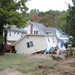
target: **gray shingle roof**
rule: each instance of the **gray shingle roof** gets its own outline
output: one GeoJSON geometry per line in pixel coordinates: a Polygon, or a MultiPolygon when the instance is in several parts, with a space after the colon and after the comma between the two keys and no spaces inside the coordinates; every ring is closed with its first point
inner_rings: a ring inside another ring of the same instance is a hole
{"type": "Polygon", "coordinates": [[[44,33],[45,33],[45,30],[44,29],[46,28],[43,24],[34,22],[32,22],[33,24],[34,25],[38,28],[44,33]]]}
{"type": "Polygon", "coordinates": [[[51,27],[50,28],[46,28],[43,24],[35,22],[32,22],[33,24],[34,25],[40,29],[43,33],[48,34],[45,32],[48,32],[55,33],[57,29],[60,33],[64,32],[59,28],[51,27]]]}
{"type": "Polygon", "coordinates": [[[43,25],[43,24],[31,21],[27,21],[33,24],[35,26],[45,34],[50,33],[55,34],[56,32],[57,29],[61,34],[62,30],[61,29],[53,27],[48,28],[43,25]]]}
{"type": "Polygon", "coordinates": [[[50,32],[55,33],[56,32],[56,28],[45,28],[45,30],[44,28],[45,32],[50,32]]]}
{"type": "Polygon", "coordinates": [[[54,28],[50,27],[52,28],[47,28],[42,24],[34,22],[32,22],[33,24],[34,25],[40,29],[43,33],[48,34],[45,32],[50,32],[55,33],[55,32],[57,28],[54,28]]]}

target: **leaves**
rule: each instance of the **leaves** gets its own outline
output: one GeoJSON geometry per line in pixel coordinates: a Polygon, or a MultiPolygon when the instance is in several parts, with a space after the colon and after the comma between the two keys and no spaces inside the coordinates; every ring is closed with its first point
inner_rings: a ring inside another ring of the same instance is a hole
{"type": "Polygon", "coordinates": [[[66,19],[67,25],[66,23],[65,30],[69,35],[73,37],[72,43],[75,45],[75,6],[70,6],[69,4],[68,14],[69,12],[69,14],[66,19]]]}
{"type": "Polygon", "coordinates": [[[20,0],[17,2],[13,0],[9,0],[5,1],[7,0],[4,0],[0,1],[0,19],[2,20],[1,23],[3,22],[3,25],[7,24],[11,24],[12,25],[13,24],[18,25],[16,24],[20,22],[22,18],[21,15],[17,10],[20,10],[22,14],[23,13],[26,12],[28,8],[25,6],[25,2],[27,2],[27,0],[20,0]]]}
{"type": "Polygon", "coordinates": [[[0,36],[4,37],[3,36],[3,32],[4,28],[3,29],[4,25],[10,24],[8,25],[17,25],[19,27],[25,24],[26,20],[25,18],[24,20],[21,18],[24,18],[20,15],[22,15],[22,13],[26,14],[26,12],[28,9],[25,4],[27,1],[28,0],[0,0],[0,36]],[[21,13],[18,12],[19,9],[21,13]]]}
{"type": "Polygon", "coordinates": [[[35,10],[31,10],[29,14],[29,18],[36,22],[42,23],[43,24],[47,27],[59,27],[63,28],[65,26],[66,22],[66,16],[68,15],[67,11],[61,11],[63,12],[59,11],[50,10],[46,12],[40,12],[39,10],[33,9],[35,10]]]}

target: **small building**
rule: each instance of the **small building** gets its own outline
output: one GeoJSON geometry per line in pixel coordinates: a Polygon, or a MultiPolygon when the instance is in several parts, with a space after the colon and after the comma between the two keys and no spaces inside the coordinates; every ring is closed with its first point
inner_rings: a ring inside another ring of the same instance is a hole
{"type": "Polygon", "coordinates": [[[30,34],[32,35],[29,34],[27,35],[26,35],[15,43],[14,46],[14,47],[18,54],[19,53],[30,54],[40,51],[45,50],[45,48],[52,47],[56,47],[57,45],[57,40],[55,36],[53,35],[47,35],[49,36],[45,35],[36,35],[30,34]]]}
{"type": "Polygon", "coordinates": [[[10,28],[10,29],[7,30],[7,37],[6,37],[8,45],[9,43],[12,44],[17,41],[21,38],[26,35],[26,31],[21,28],[19,28],[14,25],[13,24],[10,28]]]}

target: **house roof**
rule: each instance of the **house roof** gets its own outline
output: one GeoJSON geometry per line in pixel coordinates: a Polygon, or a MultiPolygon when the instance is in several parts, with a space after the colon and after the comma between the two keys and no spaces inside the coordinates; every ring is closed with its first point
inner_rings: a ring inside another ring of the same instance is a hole
{"type": "Polygon", "coordinates": [[[24,29],[16,27],[14,24],[9,30],[21,32],[26,32],[24,29]]]}
{"type": "MultiPolygon", "coordinates": [[[[13,25],[9,27],[11,28],[7,29],[11,31],[23,32],[25,33],[26,32],[23,28],[19,28],[15,25],[13,25]]],[[[5,28],[6,28],[10,25],[6,25],[5,28]]]]}
{"type": "Polygon", "coordinates": [[[53,32],[54,30],[54,28],[46,28],[43,24],[35,22],[32,22],[34,26],[35,26],[41,30],[45,35],[46,33],[47,32],[53,32]]]}
{"type": "Polygon", "coordinates": [[[49,28],[45,28],[45,30],[44,28],[45,32],[50,32],[55,33],[56,32],[56,28],[51,28],[53,27],[49,28]]]}
{"type": "Polygon", "coordinates": [[[35,22],[31,22],[32,24],[38,28],[45,34],[48,34],[45,32],[48,32],[55,33],[57,29],[60,33],[64,32],[59,28],[51,27],[50,28],[46,28],[43,24],[35,22]]]}
{"type": "Polygon", "coordinates": [[[59,28],[56,29],[61,33],[63,33],[63,31],[59,28]]]}
{"type": "Polygon", "coordinates": [[[45,30],[44,29],[46,28],[43,24],[35,22],[32,22],[33,24],[34,25],[38,28],[44,33],[45,33],[45,30]]]}

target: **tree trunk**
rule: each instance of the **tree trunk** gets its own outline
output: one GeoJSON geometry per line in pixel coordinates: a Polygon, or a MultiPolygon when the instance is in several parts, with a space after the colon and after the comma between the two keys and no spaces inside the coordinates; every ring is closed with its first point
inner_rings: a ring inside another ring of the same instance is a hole
{"type": "Polygon", "coordinates": [[[5,52],[4,47],[4,41],[3,30],[3,25],[1,25],[0,28],[0,55],[4,55],[5,52]]]}

